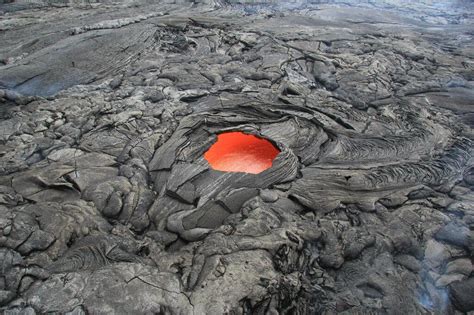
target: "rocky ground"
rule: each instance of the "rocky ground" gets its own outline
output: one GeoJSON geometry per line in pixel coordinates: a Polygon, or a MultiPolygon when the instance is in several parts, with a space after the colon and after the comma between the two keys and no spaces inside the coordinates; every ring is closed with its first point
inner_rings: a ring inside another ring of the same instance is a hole
{"type": "Polygon", "coordinates": [[[474,5],[466,1],[407,2],[388,1],[331,1],[327,3],[144,3],[52,3],[13,2],[0,5],[0,311],[6,314],[64,313],[71,314],[140,314],[474,314],[474,163],[473,154],[474,96],[474,5]],[[203,156],[220,131],[240,130],[270,139],[281,151],[271,168],[257,175],[213,171],[203,156]]]}

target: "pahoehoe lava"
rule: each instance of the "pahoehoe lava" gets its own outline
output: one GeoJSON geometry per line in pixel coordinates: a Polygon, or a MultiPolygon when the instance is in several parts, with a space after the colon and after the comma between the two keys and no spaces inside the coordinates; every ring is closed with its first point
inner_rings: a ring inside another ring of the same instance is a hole
{"type": "Polygon", "coordinates": [[[469,1],[295,1],[243,1],[237,0],[92,2],[0,0],[0,312],[7,314],[111,314],[471,314],[474,310],[474,161],[473,157],[474,49],[474,4],[469,1]]]}

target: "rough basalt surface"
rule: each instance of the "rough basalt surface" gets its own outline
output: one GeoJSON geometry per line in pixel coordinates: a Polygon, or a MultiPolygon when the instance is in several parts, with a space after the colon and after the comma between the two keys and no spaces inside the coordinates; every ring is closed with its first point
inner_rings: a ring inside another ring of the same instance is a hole
{"type": "Polygon", "coordinates": [[[359,1],[332,1],[312,3],[247,3],[243,2],[173,3],[99,3],[13,2],[0,5],[0,311],[9,314],[59,313],[76,314],[433,314],[474,312],[474,162],[473,155],[474,95],[474,7],[467,1],[410,2],[385,0],[366,3],[359,1]],[[280,150],[271,168],[257,174],[214,171],[203,156],[222,131],[241,131],[268,139],[280,150]]]}

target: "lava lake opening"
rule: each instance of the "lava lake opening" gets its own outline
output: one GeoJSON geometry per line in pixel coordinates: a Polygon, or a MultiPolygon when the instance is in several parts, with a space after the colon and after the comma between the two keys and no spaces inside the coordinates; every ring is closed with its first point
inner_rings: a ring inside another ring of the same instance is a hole
{"type": "Polygon", "coordinates": [[[204,156],[213,170],[228,172],[241,172],[253,174],[258,174],[272,167],[273,161],[281,151],[270,141],[264,138],[238,131],[220,133],[217,136],[217,141],[205,152],[204,156]]]}

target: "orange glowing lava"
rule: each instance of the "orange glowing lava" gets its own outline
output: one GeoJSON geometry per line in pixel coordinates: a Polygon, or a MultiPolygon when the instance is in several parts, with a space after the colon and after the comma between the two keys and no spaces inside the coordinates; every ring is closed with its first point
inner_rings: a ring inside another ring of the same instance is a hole
{"type": "Polygon", "coordinates": [[[217,135],[217,142],[212,145],[204,155],[205,158],[213,169],[228,172],[241,172],[257,174],[271,167],[274,159],[280,152],[271,142],[265,139],[257,137],[253,135],[244,134],[243,132],[228,132],[217,135]]]}

